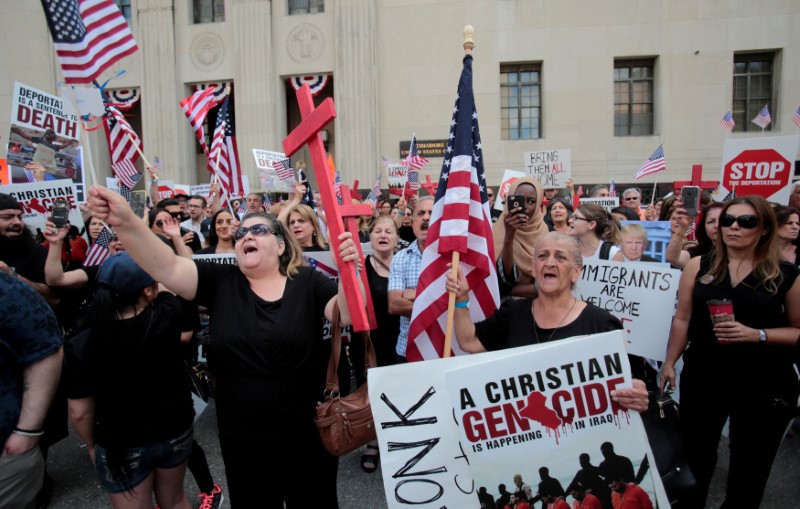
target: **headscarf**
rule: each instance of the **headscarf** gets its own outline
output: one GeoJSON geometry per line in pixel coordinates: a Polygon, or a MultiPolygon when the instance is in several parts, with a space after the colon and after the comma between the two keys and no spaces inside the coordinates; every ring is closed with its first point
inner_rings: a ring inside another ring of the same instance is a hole
{"type": "MultiPolygon", "coordinates": [[[[516,180],[510,188],[509,196],[515,194],[519,186],[525,184],[531,185],[536,189],[537,203],[533,215],[529,219],[527,224],[517,229],[513,241],[513,258],[518,270],[525,276],[521,282],[529,282],[533,279],[531,275],[534,253],[534,249],[538,239],[549,231],[544,219],[540,204],[544,197],[543,188],[539,181],[533,177],[525,177],[516,180]]],[[[504,220],[508,212],[506,207],[493,226],[494,247],[496,256],[499,258],[502,254],[506,229],[505,228],[504,220]]]]}

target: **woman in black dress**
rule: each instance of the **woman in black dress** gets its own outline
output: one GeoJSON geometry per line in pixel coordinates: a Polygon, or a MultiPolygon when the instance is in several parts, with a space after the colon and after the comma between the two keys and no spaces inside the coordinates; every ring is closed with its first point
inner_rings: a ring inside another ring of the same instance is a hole
{"type": "MultiPolygon", "coordinates": [[[[238,266],[196,262],[176,256],[133,217],[133,213],[124,198],[102,187],[93,187],[89,193],[93,213],[115,228],[134,259],[152,276],[186,299],[194,299],[213,313],[208,350],[209,367],[216,375],[216,398],[219,435],[232,507],[293,508],[307,506],[309,499],[309,489],[313,489],[314,506],[337,508],[336,477],[338,459],[325,451],[313,420],[316,402],[321,399],[325,383],[325,365],[320,362],[330,350],[330,344],[322,341],[323,319],[332,319],[334,304],[338,301],[342,323],[349,324],[350,318],[342,285],[303,264],[300,248],[291,233],[271,214],[255,213],[247,215],[234,235],[238,266]]],[[[355,262],[359,256],[349,233],[340,235],[339,263],[355,262]]]]}
{"type": "Polygon", "coordinates": [[[800,280],[797,268],[779,259],[775,244],[777,225],[774,212],[767,201],[758,196],[745,196],[728,201],[721,211],[715,249],[703,256],[692,258],[685,267],[678,290],[678,308],[674,318],[661,380],[662,391],[667,384],[675,388],[675,363],[683,355],[684,365],[680,380],[681,426],[689,464],[699,486],[692,500],[685,500],[687,507],[703,507],[716,463],[719,439],[724,423],[730,418],[730,458],[725,507],[755,508],[759,506],[772,463],[791,415],[790,409],[796,402],[797,378],[791,363],[793,349],[800,335],[800,280]],[[708,305],[710,300],[731,299],[733,315],[713,324],[708,305]]]}

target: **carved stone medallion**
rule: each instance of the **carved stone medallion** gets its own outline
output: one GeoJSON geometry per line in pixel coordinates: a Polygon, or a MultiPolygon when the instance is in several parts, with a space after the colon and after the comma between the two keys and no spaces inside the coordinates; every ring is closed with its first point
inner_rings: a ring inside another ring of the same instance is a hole
{"type": "Polygon", "coordinates": [[[195,68],[199,70],[209,72],[218,68],[223,62],[225,55],[224,39],[218,34],[211,32],[203,32],[194,37],[190,46],[190,54],[192,62],[195,68]]]}
{"type": "Polygon", "coordinates": [[[320,58],[324,51],[325,47],[325,38],[320,28],[310,23],[301,23],[290,30],[286,38],[286,48],[288,56],[295,62],[301,64],[305,64],[314,62],[320,58]]]}

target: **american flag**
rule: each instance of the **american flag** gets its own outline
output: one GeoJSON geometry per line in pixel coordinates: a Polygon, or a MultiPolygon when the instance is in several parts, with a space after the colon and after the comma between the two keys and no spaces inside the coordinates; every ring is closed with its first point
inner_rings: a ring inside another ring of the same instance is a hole
{"type": "MultiPolygon", "coordinates": [[[[454,250],[461,253],[460,266],[470,285],[470,315],[474,323],[491,315],[499,305],[499,293],[494,263],[495,257],[491,224],[491,219],[482,159],[482,151],[472,86],[472,55],[467,55],[464,60],[451,126],[450,134],[434,204],[421,265],[421,270],[411,320],[406,354],[409,361],[443,357],[445,330],[448,302],[448,293],[445,288],[445,275],[454,250]]],[[[452,349],[457,354],[463,354],[454,339],[452,349]]]]}
{"type": "Polygon", "coordinates": [[[799,106],[794,113],[792,117],[792,121],[800,128],[800,106],[799,106]]]}
{"type": "Polygon", "coordinates": [[[113,0],[42,0],[43,7],[58,58],[67,83],[90,83],[119,60],[135,52],[138,48],[128,25],[117,6],[113,0]]]}
{"type": "Polygon", "coordinates": [[[186,98],[182,99],[179,103],[191,125],[194,132],[205,154],[209,153],[205,138],[204,127],[205,120],[208,114],[209,110],[217,104],[214,94],[214,88],[210,87],[203,90],[198,91],[186,98]]]}
{"type": "Polygon", "coordinates": [[[243,186],[235,138],[234,123],[230,106],[230,96],[228,96],[219,110],[211,148],[208,155],[208,168],[212,174],[216,173],[222,189],[230,196],[242,196],[243,186]],[[218,168],[214,168],[217,164],[219,158],[218,168]]]}
{"type": "Polygon", "coordinates": [[[732,132],[735,126],[735,123],[733,119],[731,111],[728,111],[724,116],[720,122],[720,127],[728,132],[732,132]]]}
{"type": "Polygon", "coordinates": [[[654,151],[648,159],[641,167],[633,177],[635,179],[639,179],[647,175],[661,171],[666,169],[664,154],[663,143],[654,151]]]}
{"type": "Polygon", "coordinates": [[[415,133],[414,133],[411,140],[409,149],[409,153],[404,162],[409,165],[412,169],[417,170],[423,167],[428,163],[427,159],[423,157],[418,155],[418,151],[416,137],[415,133]]]}
{"type": "Polygon", "coordinates": [[[751,122],[764,129],[772,122],[771,117],[768,109],[768,105],[765,105],[759,112],[751,121],[751,122]]]}
{"type": "Polygon", "coordinates": [[[609,192],[609,197],[616,197],[615,181],[612,179],[610,183],[609,192]]]}
{"type": "Polygon", "coordinates": [[[273,204],[270,197],[268,192],[265,192],[263,196],[262,202],[262,206],[263,206],[265,211],[269,211],[273,204]]]}
{"type": "Polygon", "coordinates": [[[722,202],[724,203],[732,200],[736,198],[736,194],[735,185],[734,185],[730,192],[723,198],[722,202]]]}
{"type": "Polygon", "coordinates": [[[306,205],[310,207],[314,210],[316,210],[316,206],[314,200],[313,192],[312,192],[310,184],[308,182],[307,177],[302,169],[298,169],[298,181],[302,181],[306,182],[306,192],[303,198],[301,203],[306,205]]]}
{"type": "Polygon", "coordinates": [[[133,179],[139,172],[134,165],[139,156],[137,148],[142,149],[142,142],[133,130],[124,116],[116,107],[106,103],[106,113],[103,118],[109,149],[111,164],[115,174],[121,183],[132,189],[139,178],[133,179]]]}
{"type": "Polygon", "coordinates": [[[381,156],[383,164],[387,166],[391,164],[391,161],[387,158],[385,156],[381,156]]]}
{"type": "Polygon", "coordinates": [[[33,171],[25,169],[24,170],[26,176],[27,182],[31,183],[35,183],[36,181],[33,171]]]}
{"type": "Polygon", "coordinates": [[[410,189],[415,192],[419,190],[420,185],[419,178],[419,171],[411,167],[408,172],[408,182],[410,189]]]}
{"type": "MultiPolygon", "coordinates": [[[[119,194],[125,197],[126,201],[130,202],[131,194],[132,187],[129,187],[124,184],[120,182],[119,185],[119,194]]],[[[142,175],[141,173],[138,173],[131,178],[136,184],[141,179],[142,175]]]]}
{"type": "Polygon", "coordinates": [[[286,158],[279,161],[272,161],[271,164],[272,168],[276,171],[277,176],[283,181],[292,180],[294,177],[293,169],[292,168],[290,159],[286,158]]]}
{"type": "Polygon", "coordinates": [[[247,212],[248,209],[244,203],[242,203],[239,208],[237,212],[239,220],[241,221],[244,217],[244,216],[247,212]]]}
{"type": "Polygon", "coordinates": [[[333,188],[339,205],[343,205],[343,199],[341,191],[341,187],[342,183],[340,175],[338,171],[335,172],[333,188]]]}
{"type": "Polygon", "coordinates": [[[93,266],[100,265],[109,255],[109,245],[113,238],[113,234],[108,227],[104,226],[95,242],[94,243],[87,253],[83,263],[84,266],[93,266]]]}

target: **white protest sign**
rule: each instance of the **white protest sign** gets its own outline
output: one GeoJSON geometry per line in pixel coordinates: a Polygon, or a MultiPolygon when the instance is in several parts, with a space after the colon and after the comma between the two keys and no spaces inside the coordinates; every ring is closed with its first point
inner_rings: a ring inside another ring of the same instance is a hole
{"type": "Polygon", "coordinates": [[[2,192],[10,195],[20,203],[23,212],[22,219],[27,227],[33,231],[37,228],[44,229],[47,218],[51,215],[52,204],[55,199],[64,199],[70,204],[69,223],[76,226],[80,229],[83,224],[83,220],[78,204],[75,187],[71,180],[64,179],[41,182],[21,184],[11,184],[3,186],[2,192]]]}
{"type": "Polygon", "coordinates": [[[791,191],[790,184],[800,139],[800,134],[791,136],[750,138],[727,139],[724,144],[720,184],[717,196],[721,201],[735,187],[737,196],[752,195],[759,195],[770,201],[787,205],[791,191]]]}
{"type": "MultiPolygon", "coordinates": [[[[515,355],[447,370],[444,374],[463,450],[467,458],[475,486],[486,486],[494,496],[500,495],[493,490],[500,484],[507,484],[520,471],[525,476],[544,467],[565,488],[569,486],[579,467],[579,456],[586,452],[593,458],[601,457],[601,444],[610,441],[616,454],[629,458],[634,468],[627,474],[633,476],[644,462],[654,465],[641,418],[637,412],[626,410],[611,399],[610,391],[631,386],[631,376],[622,332],[616,331],[574,339],[568,339],[524,349],[515,349],[515,355]]],[[[651,466],[638,485],[645,491],[655,507],[669,507],[658,474],[651,466]]],[[[475,507],[475,501],[470,505],[456,507],[475,507]]]]}
{"type": "Polygon", "coordinates": [[[59,97],[15,81],[14,93],[12,97],[9,141],[8,145],[7,160],[12,183],[24,183],[29,181],[25,166],[32,162],[42,163],[45,168],[43,179],[47,181],[64,179],[74,182],[79,203],[84,201],[85,177],[83,170],[83,160],[79,138],[80,134],[77,116],[64,112],[64,101],[59,97]]]}
{"type": "Polygon", "coordinates": [[[665,265],[645,262],[618,262],[598,260],[586,260],[582,268],[581,275],[573,292],[576,297],[606,310],[620,320],[628,333],[627,353],[661,361],[665,359],[667,341],[675,308],[675,303],[681,270],[672,269],[665,265]]]}
{"type": "MultiPolygon", "coordinates": [[[[71,91],[65,91],[63,87],[60,87],[60,96],[62,99],[62,104],[65,113],[77,116],[72,100],[74,96],[75,104],[76,104],[81,115],[93,115],[101,118],[105,113],[105,106],[99,89],[94,87],[83,87],[73,86],[71,91]]],[[[64,85],[68,87],[71,85],[64,85]]]]}
{"type": "Polygon", "coordinates": [[[392,195],[402,196],[405,185],[408,179],[408,171],[411,169],[409,165],[394,163],[386,164],[386,169],[389,182],[389,193],[392,195]]]}
{"type": "Polygon", "coordinates": [[[589,203],[593,203],[599,205],[605,209],[610,212],[614,208],[619,207],[619,197],[608,197],[586,198],[580,197],[580,204],[589,203]]]}
{"type": "Polygon", "coordinates": [[[119,193],[119,183],[117,178],[115,177],[106,177],[106,186],[108,189],[113,191],[119,193]]]}
{"type": "Polygon", "coordinates": [[[502,180],[498,190],[494,208],[496,210],[504,210],[505,206],[505,202],[511,187],[517,179],[525,177],[525,173],[518,171],[506,169],[504,172],[502,180]]]}
{"type": "Polygon", "coordinates": [[[439,509],[443,507],[470,508],[477,505],[477,491],[459,440],[458,428],[453,418],[453,411],[444,376],[445,369],[475,364],[491,359],[505,357],[523,349],[503,351],[402,364],[372,369],[368,372],[370,401],[378,438],[384,487],[389,509],[408,508],[411,504],[422,509],[439,509]]]}
{"type": "Polygon", "coordinates": [[[191,256],[193,260],[201,261],[210,263],[236,265],[238,266],[238,264],[235,253],[225,253],[221,254],[196,254],[191,256]]]}
{"type": "Polygon", "coordinates": [[[292,190],[291,184],[279,178],[272,165],[272,162],[279,161],[286,159],[285,153],[258,149],[252,149],[256,165],[259,171],[259,177],[262,189],[273,190],[279,192],[286,192],[292,190]]]}
{"type": "Polygon", "coordinates": [[[544,189],[565,188],[571,175],[571,149],[557,149],[551,150],[528,152],[524,153],[523,166],[526,173],[536,178],[542,185],[544,189]]]}
{"type": "Polygon", "coordinates": [[[202,184],[198,185],[194,185],[190,186],[190,196],[194,195],[197,196],[202,196],[208,199],[210,192],[211,184],[202,184]]]}

